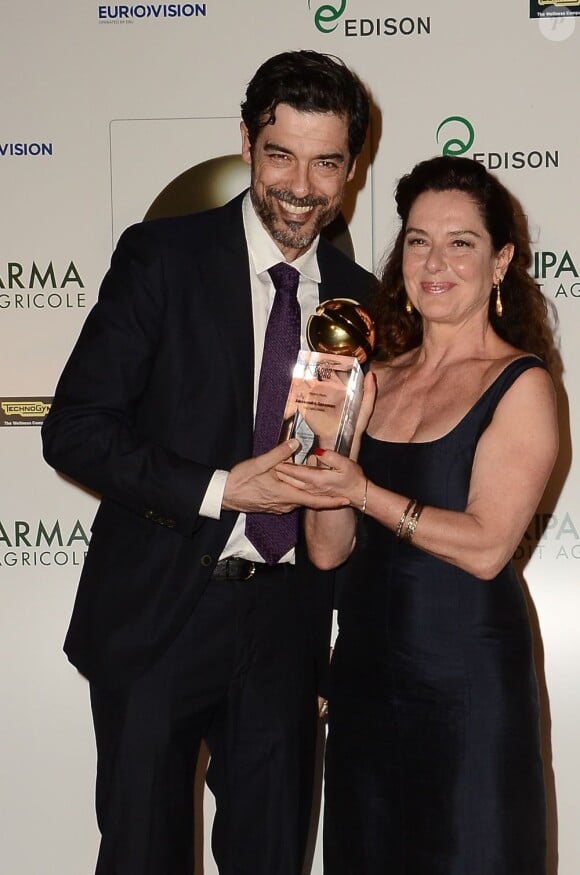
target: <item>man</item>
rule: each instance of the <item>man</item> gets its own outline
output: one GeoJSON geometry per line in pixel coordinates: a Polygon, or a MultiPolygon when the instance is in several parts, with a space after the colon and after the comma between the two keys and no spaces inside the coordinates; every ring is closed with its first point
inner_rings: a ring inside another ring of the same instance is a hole
{"type": "Polygon", "coordinates": [[[127,230],[119,241],[98,298],[63,373],[43,433],[45,459],[58,470],[102,495],[65,645],[70,660],[89,680],[98,754],[96,814],[102,835],[97,875],[192,875],[192,781],[201,738],[207,741],[211,755],[207,780],[217,800],[212,844],[220,875],[299,875],[310,814],[316,721],[316,695],[327,658],[332,578],[310,567],[297,534],[295,507],[329,505],[279,481],[274,467],[290,458],[297,445],[268,438],[267,452],[259,451],[258,418],[280,422],[258,381],[278,296],[272,277],[279,262],[292,263],[297,288],[289,306],[298,307],[298,331],[321,298],[344,296],[362,297],[371,277],[318,235],[337,214],[368,128],[368,98],[358,79],[337,59],[307,51],[283,53],[265,62],[250,82],[242,109],[242,156],[251,168],[251,189],[223,207],[198,215],[143,223],[127,230]],[[284,536],[266,534],[266,546],[254,530],[273,522],[287,528],[284,536]]]}

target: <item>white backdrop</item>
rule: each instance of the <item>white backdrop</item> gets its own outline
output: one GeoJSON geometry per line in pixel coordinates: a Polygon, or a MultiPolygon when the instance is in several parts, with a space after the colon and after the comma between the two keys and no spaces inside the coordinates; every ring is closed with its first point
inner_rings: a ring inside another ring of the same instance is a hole
{"type": "MultiPolygon", "coordinates": [[[[550,792],[550,875],[576,875],[580,868],[575,791],[580,781],[579,731],[580,595],[580,505],[572,447],[580,432],[577,404],[580,373],[574,354],[580,341],[580,246],[576,227],[579,198],[577,85],[580,69],[580,8],[523,0],[431,3],[426,0],[249,0],[245,2],[103,4],[95,0],[3,0],[0,16],[0,87],[2,91],[2,128],[0,132],[0,654],[2,659],[0,744],[0,863],[3,873],[79,875],[93,871],[97,840],[93,811],[94,750],[86,684],[68,664],[61,650],[96,500],[60,479],[41,460],[38,424],[75,337],[95,297],[113,245],[124,226],[142,218],[167,184],[206,160],[239,152],[239,105],[249,78],[267,56],[286,49],[311,48],[342,56],[371,87],[376,106],[368,169],[358,175],[356,204],[347,210],[357,260],[374,269],[394,232],[394,181],[417,161],[452,147],[492,167],[524,204],[533,230],[537,277],[559,314],[564,372],[560,389],[562,449],[557,472],[518,553],[537,628],[538,671],[543,692],[545,750],[550,792]],[[531,5],[547,18],[531,17],[531,5]]],[[[243,175],[229,174],[227,185],[237,191],[245,184],[243,175]]],[[[322,873],[319,843],[314,852],[312,875],[322,873]]],[[[206,848],[205,875],[216,872],[206,848]]]]}

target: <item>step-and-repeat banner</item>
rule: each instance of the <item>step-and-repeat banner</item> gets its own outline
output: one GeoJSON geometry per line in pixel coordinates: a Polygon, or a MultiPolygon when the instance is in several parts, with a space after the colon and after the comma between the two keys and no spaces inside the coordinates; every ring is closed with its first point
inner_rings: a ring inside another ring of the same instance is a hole
{"type": "MultiPolygon", "coordinates": [[[[65,359],[96,295],[113,246],[124,227],[145,217],[197,209],[226,200],[247,184],[247,168],[239,162],[239,107],[247,82],[264,58],[287,49],[311,48],[343,57],[370,87],[375,105],[371,139],[345,210],[356,259],[375,270],[394,233],[394,182],[420,159],[447,151],[470,156],[492,169],[524,204],[532,232],[535,276],[558,313],[564,374],[558,384],[562,450],[555,475],[516,555],[528,595],[536,634],[537,668],[542,692],[544,744],[550,816],[550,875],[576,875],[580,869],[576,798],[580,777],[580,634],[580,499],[574,441],[579,439],[580,339],[579,131],[580,11],[578,0],[493,0],[433,2],[424,0],[267,0],[108,4],[95,0],[5,0],[0,17],[2,120],[0,131],[0,656],[2,662],[0,740],[0,863],[3,873],[77,875],[92,872],[98,840],[93,812],[94,749],[86,683],[62,656],[61,647],[96,508],[95,498],[63,480],[42,462],[39,429],[65,359]]],[[[215,874],[206,838],[213,804],[205,795],[206,839],[198,854],[198,873],[215,874]]],[[[312,843],[312,874],[322,873],[320,841],[312,843]]]]}

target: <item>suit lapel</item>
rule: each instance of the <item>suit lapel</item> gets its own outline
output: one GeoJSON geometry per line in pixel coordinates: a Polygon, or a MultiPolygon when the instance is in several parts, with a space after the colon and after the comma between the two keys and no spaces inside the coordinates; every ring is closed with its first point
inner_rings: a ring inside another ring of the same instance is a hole
{"type": "Polygon", "coordinates": [[[228,370],[234,389],[233,396],[232,424],[239,433],[251,441],[253,429],[254,345],[251,293],[248,256],[243,227],[241,208],[242,195],[224,207],[216,233],[215,246],[210,248],[201,266],[202,279],[206,287],[210,289],[209,306],[220,337],[220,348],[214,351],[220,367],[228,370]]]}
{"type": "Polygon", "coordinates": [[[317,253],[321,276],[321,281],[319,287],[319,298],[320,302],[328,300],[333,297],[340,296],[348,297],[348,294],[339,295],[337,291],[342,286],[344,279],[336,265],[336,259],[332,257],[325,239],[320,237],[317,253]]]}
{"type": "Polygon", "coordinates": [[[324,301],[334,297],[343,297],[363,301],[368,298],[373,278],[340,252],[328,241],[321,237],[317,253],[321,276],[321,283],[319,289],[320,300],[324,301]]]}

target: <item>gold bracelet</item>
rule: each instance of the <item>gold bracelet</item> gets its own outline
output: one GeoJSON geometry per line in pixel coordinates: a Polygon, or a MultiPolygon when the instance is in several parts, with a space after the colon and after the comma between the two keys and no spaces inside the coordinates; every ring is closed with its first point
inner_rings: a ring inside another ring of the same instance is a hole
{"type": "Polygon", "coordinates": [[[365,515],[367,505],[368,489],[368,478],[366,478],[365,483],[364,494],[361,509],[361,514],[365,515]]]}
{"type": "Polygon", "coordinates": [[[395,536],[397,540],[402,540],[401,532],[402,533],[404,524],[411,509],[416,503],[416,499],[411,499],[408,503],[399,520],[397,527],[395,531],[395,536]]]}
{"type": "Polygon", "coordinates": [[[410,543],[413,539],[417,526],[418,522],[424,506],[418,502],[416,502],[411,516],[407,524],[403,539],[410,543]]]}

